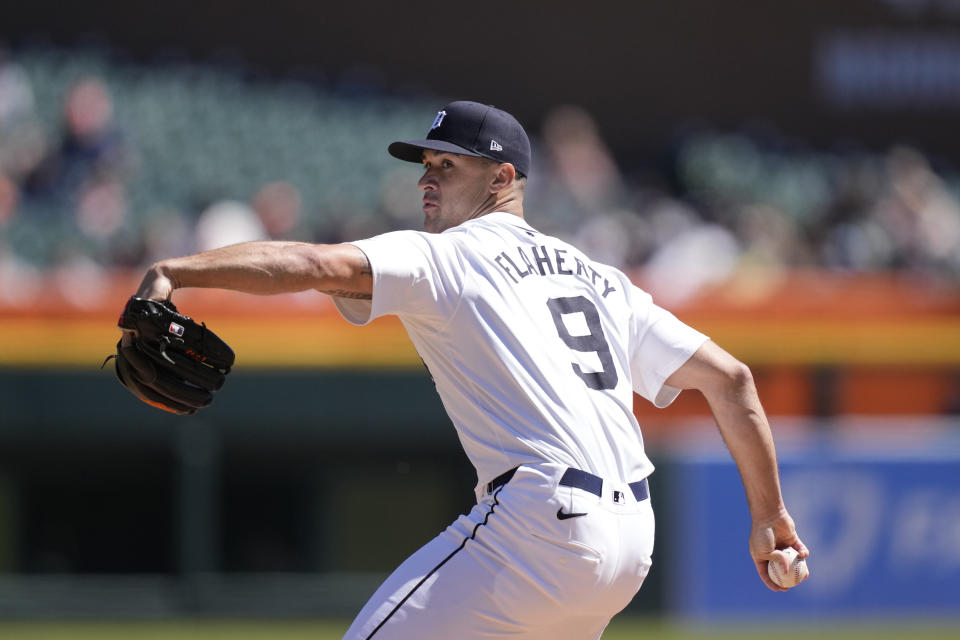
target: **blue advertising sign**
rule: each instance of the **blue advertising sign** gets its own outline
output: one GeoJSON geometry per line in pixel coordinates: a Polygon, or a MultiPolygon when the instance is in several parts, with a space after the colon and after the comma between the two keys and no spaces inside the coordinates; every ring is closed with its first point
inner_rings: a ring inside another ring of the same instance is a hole
{"type": "Polygon", "coordinates": [[[856,615],[860,614],[960,616],[960,440],[955,436],[908,441],[901,447],[858,447],[836,438],[822,438],[801,448],[780,453],[781,480],[786,503],[797,524],[798,532],[811,551],[809,579],[790,592],[770,592],[759,579],[747,549],[750,519],[738,472],[726,451],[694,454],[679,453],[674,460],[671,499],[672,528],[677,534],[671,552],[667,589],[670,611],[689,618],[754,617],[761,615],[856,615]]]}

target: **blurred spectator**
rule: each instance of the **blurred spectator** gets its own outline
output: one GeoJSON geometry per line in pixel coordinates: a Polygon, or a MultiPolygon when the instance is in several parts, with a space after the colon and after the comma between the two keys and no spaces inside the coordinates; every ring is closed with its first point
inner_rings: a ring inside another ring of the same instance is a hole
{"type": "Polygon", "coordinates": [[[177,209],[154,209],[145,216],[146,220],[143,235],[143,253],[141,266],[149,265],[161,259],[190,254],[194,249],[194,230],[188,222],[186,216],[177,209]]]}
{"type": "Polygon", "coordinates": [[[625,227],[620,216],[615,213],[602,212],[584,220],[576,231],[575,236],[577,245],[588,255],[593,259],[602,263],[616,265],[624,265],[632,246],[631,239],[625,231],[625,227]]]}
{"type": "Polygon", "coordinates": [[[20,66],[11,60],[5,47],[0,42],[0,131],[7,129],[19,121],[32,118],[34,111],[34,97],[32,88],[28,78],[20,66]]]}
{"type": "Polygon", "coordinates": [[[202,251],[230,245],[242,242],[268,239],[267,231],[254,209],[242,202],[234,200],[220,200],[203,210],[197,220],[195,231],[195,251],[202,251]]]}
{"type": "Polygon", "coordinates": [[[10,59],[4,47],[0,43],[0,223],[12,218],[19,200],[19,186],[26,176],[37,167],[44,154],[45,140],[34,110],[35,105],[33,90],[26,73],[10,59]]]}
{"type": "Polygon", "coordinates": [[[98,308],[109,293],[107,270],[74,244],[68,241],[58,247],[58,255],[52,270],[54,288],[62,298],[73,306],[79,308],[98,308]]]}
{"type": "Polygon", "coordinates": [[[267,237],[274,240],[288,240],[296,238],[300,235],[298,228],[301,220],[302,208],[302,199],[299,191],[290,182],[278,181],[263,185],[252,198],[252,206],[262,225],[267,237]]]}
{"type": "Polygon", "coordinates": [[[806,248],[806,242],[800,235],[795,219],[777,207],[767,204],[750,204],[743,207],[738,213],[734,231],[744,246],[743,262],[747,268],[780,271],[786,268],[810,264],[812,258],[806,248]]]}
{"type": "Polygon", "coordinates": [[[300,227],[302,212],[302,200],[299,190],[290,183],[283,181],[274,181],[261,186],[251,199],[250,204],[237,200],[226,199],[215,202],[200,213],[195,226],[194,250],[206,250],[248,241],[273,239],[280,240],[306,239],[307,233],[300,227]]]}
{"type": "Polygon", "coordinates": [[[20,306],[31,303],[42,294],[41,277],[40,271],[18,257],[3,240],[0,235],[0,305],[20,306]]]}
{"type": "Polygon", "coordinates": [[[677,234],[657,249],[645,265],[645,270],[651,293],[668,306],[682,302],[695,294],[704,286],[719,284],[728,280],[734,272],[741,253],[737,238],[728,230],[718,224],[708,223],[689,228],[677,234]]]}
{"type": "Polygon", "coordinates": [[[43,159],[47,148],[47,139],[37,121],[33,119],[28,119],[0,126],[0,174],[4,174],[14,181],[18,186],[23,184],[27,178],[37,170],[43,159]]]}
{"type": "Polygon", "coordinates": [[[556,108],[547,115],[543,128],[543,136],[555,175],[582,209],[606,209],[615,203],[622,189],[620,172],[592,117],[582,108],[567,105],[556,108]]]}
{"type": "Polygon", "coordinates": [[[44,195],[77,194],[89,186],[110,181],[123,182],[131,168],[131,157],[123,136],[113,120],[113,103],[107,88],[101,79],[94,77],[86,77],[75,83],[69,90],[63,106],[63,129],[59,146],[50,152],[29,179],[28,188],[32,194],[44,195]]]}
{"type": "Polygon", "coordinates": [[[123,185],[114,179],[91,184],[81,193],[76,206],[76,220],[78,228],[84,236],[98,240],[105,240],[110,238],[121,228],[125,221],[127,209],[123,185]]]}
{"type": "Polygon", "coordinates": [[[942,180],[934,173],[925,157],[914,149],[896,148],[887,155],[886,168],[889,180],[889,193],[877,206],[874,217],[890,238],[899,254],[897,262],[924,269],[945,270],[960,274],[960,207],[956,198],[946,188],[942,180]]]}
{"type": "Polygon", "coordinates": [[[12,219],[17,207],[19,195],[17,187],[11,179],[2,173],[0,173],[0,230],[12,219]]]}
{"type": "Polygon", "coordinates": [[[95,77],[84,77],[70,87],[63,104],[61,137],[58,145],[50,149],[25,180],[25,202],[34,216],[44,216],[51,231],[53,246],[48,249],[46,261],[57,260],[62,251],[56,246],[60,242],[69,242],[71,252],[82,252],[104,265],[131,266],[140,262],[142,240],[123,233],[130,224],[126,188],[132,169],[132,154],[114,120],[113,102],[103,81],[95,77]]]}
{"type": "Polygon", "coordinates": [[[422,194],[415,186],[420,174],[420,169],[406,166],[397,166],[389,170],[383,177],[380,183],[380,209],[385,218],[386,230],[392,230],[416,228],[423,223],[422,194]]]}
{"type": "MultiPolygon", "coordinates": [[[[601,137],[596,124],[590,114],[580,107],[566,105],[555,108],[546,115],[542,129],[542,147],[535,147],[535,159],[532,176],[527,188],[535,223],[546,232],[570,239],[588,219],[622,209],[625,192],[620,171],[609,149],[601,137]]],[[[614,241],[614,235],[622,235],[619,220],[614,218],[601,225],[605,227],[607,239],[614,241]]]]}
{"type": "Polygon", "coordinates": [[[665,194],[628,183],[602,136],[594,119],[586,110],[576,106],[564,105],[550,111],[545,118],[542,131],[542,147],[535,144],[534,174],[528,186],[530,207],[534,223],[546,232],[568,239],[599,261],[624,268],[641,266],[656,247],[651,238],[650,212],[641,203],[652,204],[667,198],[665,194]]]}

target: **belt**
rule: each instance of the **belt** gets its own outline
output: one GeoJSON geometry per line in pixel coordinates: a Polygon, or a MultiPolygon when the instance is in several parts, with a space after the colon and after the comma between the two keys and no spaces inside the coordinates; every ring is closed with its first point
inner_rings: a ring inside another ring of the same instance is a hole
{"type": "MultiPolygon", "coordinates": [[[[568,468],[559,481],[559,485],[582,489],[600,497],[602,496],[603,479],[590,473],[574,468],[568,468]]],[[[487,494],[491,493],[511,480],[519,467],[515,467],[491,480],[487,485],[487,494]]],[[[648,482],[646,478],[629,484],[630,489],[638,502],[648,499],[649,495],[648,482]]]]}

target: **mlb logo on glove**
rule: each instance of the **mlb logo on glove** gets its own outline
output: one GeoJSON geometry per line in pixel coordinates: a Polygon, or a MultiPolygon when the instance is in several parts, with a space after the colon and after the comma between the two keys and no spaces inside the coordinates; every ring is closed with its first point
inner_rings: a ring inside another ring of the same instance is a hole
{"type": "Polygon", "coordinates": [[[210,329],[179,312],[171,301],[146,299],[133,296],[128,301],[118,323],[123,335],[117,346],[117,352],[103,361],[115,360],[115,372],[120,383],[146,404],[175,414],[189,415],[209,405],[213,399],[213,394],[221,388],[235,361],[234,351],[210,329]]]}

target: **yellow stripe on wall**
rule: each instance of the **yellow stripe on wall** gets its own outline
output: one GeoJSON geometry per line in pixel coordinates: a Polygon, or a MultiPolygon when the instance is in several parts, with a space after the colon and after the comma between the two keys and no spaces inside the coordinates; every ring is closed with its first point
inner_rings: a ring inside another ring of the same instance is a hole
{"type": "Polygon", "coordinates": [[[928,319],[911,321],[855,323],[836,321],[798,321],[782,320],[762,323],[742,322],[704,322],[702,330],[731,353],[747,363],[758,364],[938,365],[960,365],[960,319],[928,319]]]}
{"type": "MultiPolygon", "coordinates": [[[[859,364],[960,365],[960,318],[925,318],[911,321],[842,322],[833,320],[693,321],[692,323],[737,357],[750,364],[859,364]]],[[[237,351],[237,366],[264,367],[418,367],[422,364],[399,322],[391,318],[378,320],[367,327],[354,327],[336,316],[262,317],[243,319],[218,319],[209,325],[237,351]]],[[[39,317],[0,317],[0,366],[43,366],[98,367],[105,357],[114,351],[119,335],[113,320],[99,317],[78,317],[65,321],[47,316],[39,317]]]]}
{"type": "MultiPolygon", "coordinates": [[[[237,356],[236,366],[265,367],[406,367],[423,366],[399,322],[375,323],[369,327],[357,328],[343,321],[313,321],[301,318],[290,319],[217,321],[216,332],[234,349],[237,356]]],[[[114,353],[120,333],[113,323],[96,319],[76,319],[66,324],[53,319],[0,318],[0,366],[43,366],[98,367],[109,354],[114,353]]]]}

